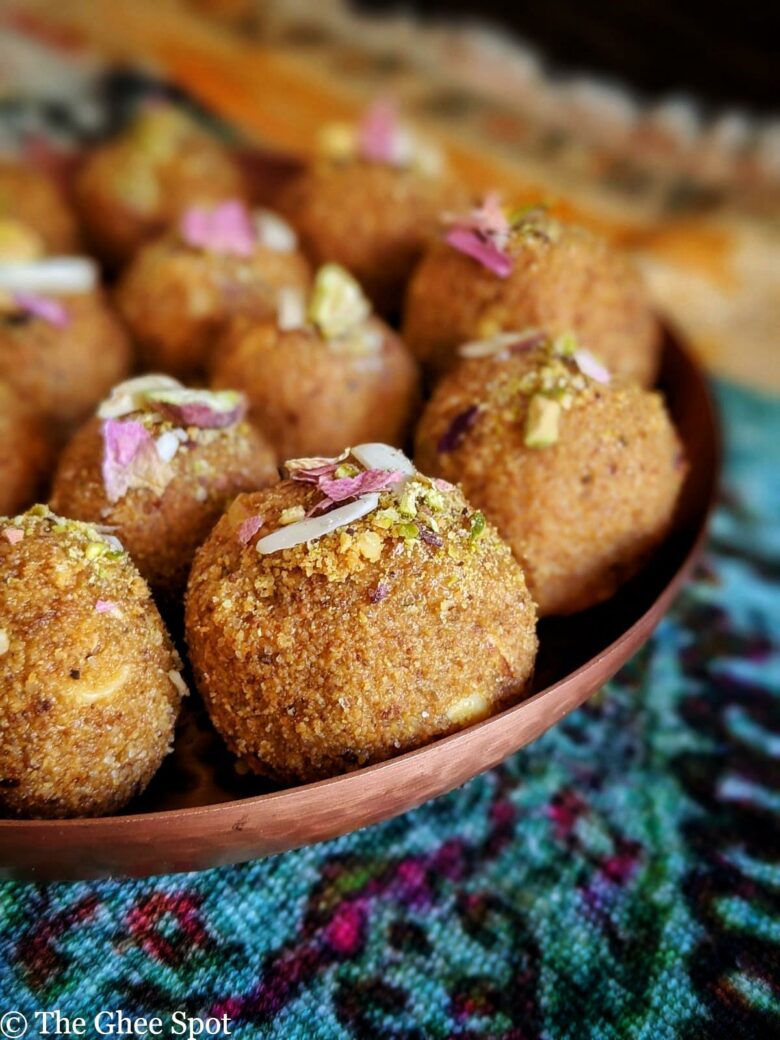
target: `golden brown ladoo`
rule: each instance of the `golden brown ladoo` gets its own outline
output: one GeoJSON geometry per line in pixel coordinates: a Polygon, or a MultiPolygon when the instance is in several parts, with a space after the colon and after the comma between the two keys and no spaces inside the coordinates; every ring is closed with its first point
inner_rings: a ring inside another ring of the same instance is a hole
{"type": "Polygon", "coordinates": [[[117,810],[146,787],[170,748],[180,700],[186,689],[180,675],[181,664],[143,580],[116,539],[90,525],[64,520],[38,505],[22,516],[0,520],[0,747],[0,813],[47,818],[102,815],[117,810]]]}
{"type": "Polygon", "coordinates": [[[455,487],[418,475],[401,453],[377,444],[359,446],[335,459],[310,459],[287,463],[292,478],[264,491],[239,497],[196,555],[186,597],[186,633],[196,679],[214,723],[232,751],[254,771],[281,781],[307,781],[340,773],[399,754],[480,719],[518,699],[528,687],[536,654],[535,611],[521,571],[505,544],[455,487]]]}
{"type": "Polygon", "coordinates": [[[503,331],[543,330],[554,336],[570,331],[612,371],[648,386],[654,381],[659,361],[660,333],[641,280],[626,257],[610,248],[604,240],[581,228],[559,222],[538,208],[511,212],[504,209],[495,195],[489,195],[479,208],[450,222],[444,240],[434,241],[416,269],[408,286],[402,336],[433,378],[437,377],[455,362],[457,348],[467,341],[484,339],[503,331]]]}
{"type": "Polygon", "coordinates": [[[29,410],[7,384],[0,382],[0,516],[13,515],[34,502],[42,487],[51,459],[51,452],[44,424],[38,416],[29,410]]]}
{"type": "Polygon", "coordinates": [[[23,162],[0,160],[0,257],[4,252],[4,244],[9,244],[17,239],[19,227],[24,227],[36,243],[36,254],[60,255],[74,252],[78,246],[78,235],[75,217],[68,206],[55,182],[45,174],[23,162]]]}
{"type": "Polygon", "coordinates": [[[140,250],[123,275],[117,294],[117,303],[136,340],[144,366],[188,379],[202,377],[208,365],[215,338],[227,319],[238,314],[249,314],[256,321],[275,317],[280,292],[288,286],[305,292],[311,283],[308,264],[297,250],[295,234],[282,219],[267,211],[250,212],[237,200],[226,200],[212,208],[196,207],[185,212],[178,227],[140,250]]]}
{"type": "Polygon", "coordinates": [[[251,420],[269,439],[280,460],[293,456],[335,454],[344,444],[377,439],[398,445],[403,443],[420,396],[417,366],[396,333],[370,313],[370,307],[356,282],[338,265],[326,265],[318,271],[313,292],[308,302],[292,294],[285,299],[278,320],[257,323],[249,319],[236,321],[226,329],[215,350],[212,377],[213,387],[239,387],[249,398],[251,420]]]}
{"type": "Polygon", "coordinates": [[[400,124],[392,107],[382,101],[371,108],[357,127],[336,125],[324,128],[319,157],[281,192],[275,203],[299,232],[305,252],[316,266],[329,261],[340,263],[359,280],[380,314],[392,317],[399,312],[408,276],[429,240],[436,232],[441,211],[462,205],[466,194],[444,173],[439,152],[400,124]]]}
{"type": "Polygon", "coordinates": [[[640,567],[668,532],[686,468],[681,444],[659,395],[615,378],[569,335],[553,340],[508,335],[490,343],[470,345],[471,358],[460,362],[438,385],[417,429],[416,462],[421,468],[445,479],[458,481],[469,500],[482,509],[512,547],[525,572],[540,615],[574,613],[607,598],[640,567]]]}
{"type": "Polygon", "coordinates": [[[87,157],[75,183],[75,198],[81,219],[93,247],[105,262],[117,267],[127,262],[140,246],[174,223],[185,209],[192,205],[215,203],[226,197],[246,197],[242,172],[224,147],[181,110],[163,103],[155,103],[142,109],[121,135],[100,145],[87,157]]]}
{"type": "Polygon", "coordinates": [[[126,376],[132,363],[132,352],[125,329],[107,304],[100,289],[54,296],[25,293],[12,294],[0,302],[0,379],[6,381],[22,400],[51,423],[56,437],[62,438],[96,406],[114,384],[126,376]]]}
{"type": "Polygon", "coordinates": [[[122,541],[145,579],[167,604],[182,594],[193,555],[229,501],[239,492],[258,489],[278,479],[272,452],[261,436],[244,420],[245,400],[236,392],[213,393],[188,390],[167,376],[143,376],[121,385],[72,439],[63,452],[54,477],[51,502],[56,512],[71,517],[109,525],[122,541]]]}

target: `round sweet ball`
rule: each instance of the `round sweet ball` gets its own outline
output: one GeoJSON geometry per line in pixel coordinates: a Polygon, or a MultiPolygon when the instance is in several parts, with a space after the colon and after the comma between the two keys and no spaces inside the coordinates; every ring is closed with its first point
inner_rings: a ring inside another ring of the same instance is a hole
{"type": "Polygon", "coordinates": [[[319,154],[311,164],[282,190],[275,203],[300,233],[304,250],[315,265],[331,261],[341,264],[360,281],[380,315],[393,317],[400,311],[406,284],[413,268],[431,237],[437,233],[441,211],[462,205],[466,194],[444,170],[442,158],[436,148],[401,124],[393,108],[381,102],[368,110],[357,127],[336,125],[324,128],[319,154]]]}
{"type": "Polygon", "coordinates": [[[55,181],[44,173],[22,162],[0,159],[0,255],[3,255],[3,243],[16,240],[19,229],[24,228],[35,243],[36,252],[40,254],[59,255],[73,252],[78,247],[78,232],[75,218],[55,181]]]}
{"type": "Polygon", "coordinates": [[[251,212],[235,198],[211,207],[193,207],[185,212],[177,228],[141,249],[123,274],[117,293],[118,306],[134,336],[144,365],[187,379],[202,377],[208,367],[217,333],[230,317],[244,313],[258,320],[276,317],[280,293],[289,287],[305,292],[311,283],[309,265],[297,249],[297,239],[290,226],[270,211],[251,212]]]}
{"type": "Polygon", "coordinates": [[[61,455],[53,480],[51,504],[55,511],[72,518],[108,525],[119,537],[145,579],[166,604],[176,600],[183,591],[192,557],[232,498],[240,492],[259,489],[278,479],[273,453],[260,434],[244,420],[245,402],[240,393],[189,390],[169,377],[143,376],[118,386],[94,416],[76,433],[61,455]]]}
{"type": "Polygon", "coordinates": [[[52,818],[101,815],[116,811],[144,789],[170,749],[181,698],[187,692],[180,675],[181,663],[143,581],[118,540],[93,526],[66,520],[37,505],[25,514],[0,521],[0,716],[0,812],[5,815],[52,818]]]}
{"type": "Polygon", "coordinates": [[[75,199],[83,225],[95,250],[105,262],[117,267],[127,262],[140,246],[177,220],[180,214],[191,205],[215,203],[226,197],[245,197],[246,190],[241,170],[224,146],[181,110],[166,104],[156,103],[142,109],[119,136],[100,145],[86,159],[75,181],[75,199]]]}
{"type": "Polygon", "coordinates": [[[195,674],[213,722],[231,750],[255,772],[282,782],[315,780],[384,760],[475,722],[515,701],[529,688],[537,646],[534,608],[520,567],[484,516],[472,508],[455,487],[419,475],[400,451],[369,443],[333,459],[305,459],[288,463],[290,478],[265,491],[239,497],[197,554],[190,577],[186,605],[186,635],[195,674]]]}
{"type": "Polygon", "coordinates": [[[404,338],[431,376],[437,377],[455,362],[457,348],[464,342],[485,339],[498,333],[540,329],[553,335],[574,332],[582,344],[617,374],[650,386],[657,374],[660,352],[660,330],[641,279],[627,258],[587,230],[558,221],[539,208],[512,212],[503,208],[495,195],[488,195],[480,207],[452,221],[443,239],[432,244],[413,274],[407,294],[403,327],[404,338]]]}
{"type": "Polygon", "coordinates": [[[51,455],[49,440],[42,420],[24,404],[7,384],[0,382],[0,515],[12,515],[32,504],[36,500],[48,471],[51,455]]]}
{"type": "Polygon", "coordinates": [[[0,301],[0,378],[13,388],[17,395],[52,424],[54,435],[61,438],[90,413],[115,383],[127,376],[132,363],[132,349],[125,329],[98,288],[65,295],[43,295],[26,292],[13,293],[0,301]]]}
{"type": "Polygon", "coordinates": [[[512,344],[499,337],[496,354],[461,361],[438,385],[422,417],[416,436],[416,463],[430,473],[459,483],[474,505],[481,508],[511,546],[525,573],[540,616],[576,612],[606,599],[645,562],[669,531],[686,468],[682,446],[660,395],[611,376],[597,360],[568,336],[538,344],[538,336],[512,344]]]}
{"type": "Polygon", "coordinates": [[[397,335],[371,312],[370,305],[353,278],[336,265],[326,265],[317,272],[314,289],[308,300],[293,295],[286,298],[278,319],[259,323],[244,318],[228,326],[216,346],[212,375],[213,387],[239,387],[250,401],[250,417],[272,444],[279,459],[307,455],[336,454],[345,444],[377,439],[402,446],[419,400],[419,377],[416,363],[397,335]]]}

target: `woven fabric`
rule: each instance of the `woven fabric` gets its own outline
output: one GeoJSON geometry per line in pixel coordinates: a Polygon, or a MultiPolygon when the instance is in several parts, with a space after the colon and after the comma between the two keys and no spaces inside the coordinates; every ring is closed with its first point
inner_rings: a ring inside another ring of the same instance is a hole
{"type": "Polygon", "coordinates": [[[38,1010],[91,1017],[108,1008],[135,1015],[228,1016],[232,1036],[258,1038],[502,1038],[759,1038],[780,1034],[780,584],[780,404],[733,387],[719,387],[727,434],[726,480],[705,560],[649,644],[599,696],[502,766],[406,816],[326,844],[233,868],[139,881],[41,885],[5,882],[0,888],[0,1011],[19,1010],[31,1021],[38,1010]]]}

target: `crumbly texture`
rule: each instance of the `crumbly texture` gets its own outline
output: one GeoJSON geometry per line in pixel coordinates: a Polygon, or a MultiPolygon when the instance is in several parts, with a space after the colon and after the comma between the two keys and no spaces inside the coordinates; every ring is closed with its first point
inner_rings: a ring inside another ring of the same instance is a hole
{"type": "Polygon", "coordinates": [[[96,291],[59,297],[68,314],[68,324],[60,328],[39,317],[19,312],[0,313],[0,380],[6,381],[25,402],[51,422],[58,437],[65,437],[75,424],[84,419],[115,384],[125,378],[132,364],[132,352],[126,330],[105,301],[102,292],[96,291]]]}
{"type": "Polygon", "coordinates": [[[246,187],[239,166],[219,143],[192,124],[186,129],[151,147],[131,128],[122,136],[97,147],[86,159],[75,182],[74,193],[80,217],[93,248],[109,266],[118,267],[126,263],[142,244],[154,238],[173,223],[186,208],[195,204],[217,203],[227,198],[246,198],[246,187]]]}
{"type": "Polygon", "coordinates": [[[407,281],[415,264],[429,241],[438,232],[441,211],[460,208],[465,198],[461,189],[446,177],[428,176],[416,171],[360,162],[333,163],[319,161],[284,188],[274,204],[298,231],[304,250],[315,265],[327,262],[337,262],[349,270],[358,280],[380,314],[393,317],[399,313],[407,281]]]}
{"type": "Polygon", "coordinates": [[[660,332],[641,279],[626,257],[610,248],[604,240],[583,229],[547,218],[512,233],[506,252],[513,259],[513,270],[503,279],[443,241],[433,243],[411,277],[406,300],[403,329],[404,339],[433,377],[438,377],[457,361],[457,348],[465,342],[487,338],[501,331],[520,331],[537,327],[554,337],[570,331],[614,372],[648,386],[653,382],[659,364],[660,332]]]}
{"type": "Polygon", "coordinates": [[[0,219],[11,219],[29,227],[39,236],[47,254],[60,255],[76,252],[78,248],[78,235],[75,217],[69,208],[55,182],[43,173],[24,164],[0,159],[0,219]]]}
{"type": "Polygon", "coordinates": [[[306,293],[311,281],[308,264],[299,252],[278,252],[259,245],[249,258],[216,254],[189,247],[173,232],[142,249],[125,272],[117,291],[117,303],[137,342],[141,357],[146,367],[171,373],[184,380],[202,377],[208,366],[216,335],[230,316],[245,313],[258,320],[274,317],[277,309],[279,289],[292,286],[306,293]]]}
{"type": "Polygon", "coordinates": [[[523,567],[540,615],[574,613],[611,596],[623,581],[636,572],[668,532],[686,468],[681,444],[660,396],[627,382],[603,386],[584,378],[570,361],[557,360],[552,368],[562,374],[570,406],[561,410],[558,443],[535,449],[525,445],[526,418],[538,376],[550,367],[548,353],[537,349],[502,360],[465,360],[439,383],[417,429],[416,463],[427,471],[460,484],[470,501],[482,508],[511,546],[523,567]],[[452,450],[445,450],[454,419],[478,405],[475,419],[452,450]]]}
{"type": "Polygon", "coordinates": [[[241,389],[249,398],[251,419],[272,443],[279,459],[317,455],[337,455],[346,445],[376,441],[402,446],[419,400],[419,381],[416,363],[397,335],[377,319],[370,319],[365,326],[380,345],[378,349],[361,349],[359,333],[343,342],[327,342],[312,326],[282,332],[274,322],[237,321],[227,328],[215,351],[212,386],[241,389]]]}
{"type": "MultiPolygon", "coordinates": [[[[114,504],[108,500],[102,474],[103,443],[101,419],[92,418],[80,429],[63,451],[54,478],[50,505],[57,513],[77,519],[110,525],[126,547],[138,569],[166,606],[180,602],[195,549],[203,542],[229,501],[240,492],[261,488],[278,479],[273,453],[261,435],[245,421],[220,431],[187,427],[188,443],[181,446],[171,462],[172,478],[161,495],[145,488],[133,488],[114,504]]],[[[171,423],[157,423],[154,436],[175,428],[171,423]]]]}
{"type": "Polygon", "coordinates": [[[523,695],[531,678],[537,646],[534,608],[521,571],[507,547],[455,489],[441,494],[437,509],[428,509],[421,498],[413,524],[391,520],[397,496],[383,492],[379,510],[316,541],[264,556],[255,549],[256,540],[278,527],[284,510],[311,507],[321,496],[308,485],[285,481],[261,493],[240,497],[196,555],[187,593],[186,628],[191,661],[214,724],[232,750],[256,772],[284,781],[317,779],[383,760],[485,717],[523,695]],[[236,536],[243,517],[263,515],[265,525],[246,546],[236,536]]]}
{"type": "Polygon", "coordinates": [[[170,748],[181,695],[178,685],[181,665],[146,586],[127,556],[90,526],[65,521],[36,506],[38,512],[0,521],[0,738],[0,811],[6,814],[49,818],[113,813],[146,787],[170,748]],[[12,545],[7,533],[24,536],[12,545]]]}
{"type": "Polygon", "coordinates": [[[43,423],[40,418],[26,407],[8,385],[0,382],[0,515],[12,515],[32,504],[40,492],[51,462],[51,447],[43,423]]]}

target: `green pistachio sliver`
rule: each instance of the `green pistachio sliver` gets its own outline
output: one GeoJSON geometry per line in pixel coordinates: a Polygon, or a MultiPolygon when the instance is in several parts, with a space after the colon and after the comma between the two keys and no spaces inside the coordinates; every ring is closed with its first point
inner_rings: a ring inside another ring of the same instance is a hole
{"type": "Polygon", "coordinates": [[[106,542],[89,542],[85,549],[85,557],[89,560],[94,560],[106,555],[110,549],[106,542]]]}
{"type": "Polygon", "coordinates": [[[399,522],[400,518],[400,513],[394,508],[386,508],[388,509],[377,510],[373,516],[373,524],[381,529],[389,530],[395,524],[399,522]]]}
{"type": "Polygon", "coordinates": [[[576,335],[571,331],[567,331],[556,337],[553,342],[553,353],[565,357],[571,357],[579,349],[579,345],[576,335]]]}
{"type": "Polygon", "coordinates": [[[425,503],[433,512],[440,512],[444,509],[445,503],[444,497],[440,491],[433,487],[427,487],[422,496],[425,503]]]}
{"type": "Polygon", "coordinates": [[[403,491],[398,503],[398,510],[403,516],[412,518],[417,515],[417,500],[418,490],[414,488],[407,486],[403,491]]]}
{"type": "Polygon", "coordinates": [[[542,394],[535,394],[530,400],[525,424],[524,439],[525,446],[531,448],[546,448],[556,443],[559,436],[559,426],[561,411],[561,404],[556,400],[542,394]]]}
{"type": "Polygon", "coordinates": [[[406,540],[414,540],[419,538],[419,528],[417,524],[409,522],[398,525],[396,529],[398,535],[406,540]]]}
{"type": "Polygon", "coordinates": [[[469,537],[472,542],[478,540],[482,535],[486,527],[486,519],[484,515],[481,511],[477,511],[472,515],[470,532],[469,537]]]}
{"type": "Polygon", "coordinates": [[[360,471],[356,466],[350,463],[344,463],[336,468],[334,475],[336,479],[350,478],[358,475],[360,471]]]}

